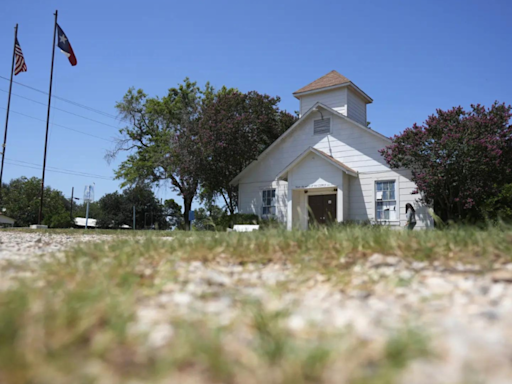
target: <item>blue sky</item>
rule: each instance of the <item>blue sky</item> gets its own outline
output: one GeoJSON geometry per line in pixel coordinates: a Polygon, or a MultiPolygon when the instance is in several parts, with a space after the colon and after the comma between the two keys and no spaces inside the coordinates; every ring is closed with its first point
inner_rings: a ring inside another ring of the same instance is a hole
{"type": "MultiPolygon", "coordinates": [[[[334,69],[350,79],[375,100],[368,108],[368,119],[374,129],[388,136],[394,135],[416,122],[420,123],[437,108],[447,109],[458,104],[468,108],[471,103],[491,104],[496,100],[512,104],[512,79],[510,65],[512,61],[512,2],[504,0],[424,1],[275,1],[133,1],[47,1],[5,0],[0,18],[0,76],[9,78],[14,26],[19,22],[19,39],[29,71],[16,76],[15,80],[44,92],[48,90],[54,10],[59,9],[59,23],[68,37],[78,59],[78,65],[72,68],[66,57],[56,49],[53,91],[55,95],[106,113],[99,114],[58,99],[52,100],[52,105],[62,110],[52,110],[49,149],[47,163],[49,169],[66,170],[103,176],[106,178],[72,175],[48,171],[45,182],[69,196],[73,185],[80,197],[85,184],[95,182],[97,197],[119,189],[119,181],[109,180],[122,157],[110,165],[104,159],[105,152],[114,146],[113,139],[122,123],[111,117],[116,115],[115,104],[131,86],[144,89],[149,95],[161,95],[187,77],[201,84],[209,81],[216,87],[225,86],[282,97],[281,108],[291,111],[298,110],[298,101],[291,95],[294,91],[334,69]],[[69,129],[82,131],[98,137],[87,136],[69,129]]],[[[10,119],[4,181],[24,175],[40,177],[43,152],[47,95],[14,83],[10,119]]],[[[0,78],[0,128],[4,126],[8,81],[0,78]]],[[[159,188],[157,196],[164,199],[177,196],[167,188],[159,188]]]]}

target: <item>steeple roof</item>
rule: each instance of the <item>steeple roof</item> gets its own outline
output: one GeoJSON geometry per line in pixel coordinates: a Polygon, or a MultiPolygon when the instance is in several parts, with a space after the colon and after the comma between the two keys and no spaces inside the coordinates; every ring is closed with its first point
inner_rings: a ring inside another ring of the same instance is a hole
{"type": "Polygon", "coordinates": [[[348,83],[352,83],[349,79],[334,70],[296,91],[294,94],[295,95],[306,92],[334,86],[348,83]]]}

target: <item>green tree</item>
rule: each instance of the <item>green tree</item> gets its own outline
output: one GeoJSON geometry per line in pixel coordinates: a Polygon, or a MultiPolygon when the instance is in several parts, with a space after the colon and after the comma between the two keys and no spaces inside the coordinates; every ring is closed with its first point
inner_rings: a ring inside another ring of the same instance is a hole
{"type": "Polygon", "coordinates": [[[98,222],[96,223],[103,228],[119,228],[123,225],[130,225],[133,221],[127,218],[130,212],[124,212],[123,201],[123,196],[118,191],[104,195],[98,202],[100,212],[97,218],[98,222]]]}
{"type": "Polygon", "coordinates": [[[130,89],[116,106],[123,120],[128,123],[127,127],[120,130],[122,137],[116,148],[107,155],[107,159],[112,159],[121,151],[129,151],[127,159],[121,163],[116,173],[116,178],[124,180],[122,186],[132,185],[149,182],[168,185],[183,198],[184,209],[183,218],[186,230],[190,228],[189,218],[192,202],[197,193],[199,182],[199,161],[201,154],[197,141],[199,123],[203,107],[214,98],[215,92],[208,82],[203,89],[187,78],[178,87],[169,89],[168,94],[162,98],[151,98],[141,90],[130,89]]]}
{"type": "Polygon", "coordinates": [[[124,189],[122,193],[116,192],[104,195],[99,201],[99,205],[100,211],[98,224],[102,227],[107,228],[119,228],[124,225],[132,227],[133,219],[133,207],[135,207],[136,229],[143,229],[153,227],[161,229],[166,229],[169,225],[167,222],[164,207],[155,196],[150,186],[147,184],[143,185],[138,185],[124,189]]]}
{"type": "Polygon", "coordinates": [[[170,228],[183,229],[184,227],[184,223],[182,213],[182,207],[173,199],[165,200],[163,210],[164,208],[164,215],[170,228]]]}
{"type": "MultiPolygon", "coordinates": [[[[98,219],[101,215],[101,210],[100,205],[98,201],[95,201],[90,203],[89,208],[89,218],[96,219],[98,219]]],[[[84,203],[80,204],[74,205],[73,210],[73,214],[74,218],[78,217],[82,217],[84,218],[86,217],[87,203],[84,203]]]]}
{"type": "Polygon", "coordinates": [[[207,204],[204,208],[202,207],[195,211],[195,219],[193,223],[195,230],[216,230],[219,222],[221,218],[225,213],[221,208],[214,204],[207,204]]]}
{"type": "MultiPolygon", "coordinates": [[[[22,177],[11,180],[8,184],[4,184],[2,208],[5,208],[5,215],[16,219],[15,225],[19,227],[24,227],[38,222],[41,180],[35,177],[29,178],[22,177]]],[[[69,228],[72,224],[69,211],[70,207],[70,203],[60,191],[53,189],[49,186],[45,186],[44,193],[43,220],[42,224],[47,225],[52,228],[69,228]]]]}
{"type": "Polygon", "coordinates": [[[508,222],[512,222],[512,184],[507,184],[502,187],[500,192],[495,195],[491,196],[486,202],[482,204],[481,210],[484,216],[489,219],[494,220],[502,220],[508,222]]]}
{"type": "Polygon", "coordinates": [[[252,91],[247,93],[233,92],[225,92],[220,94],[204,108],[198,135],[198,141],[201,148],[200,165],[199,170],[202,189],[201,197],[203,201],[211,201],[218,197],[222,198],[228,211],[233,215],[238,207],[238,197],[237,188],[229,184],[235,177],[253,161],[296,121],[297,117],[285,111],[279,110],[280,97],[272,97],[252,91]]]}

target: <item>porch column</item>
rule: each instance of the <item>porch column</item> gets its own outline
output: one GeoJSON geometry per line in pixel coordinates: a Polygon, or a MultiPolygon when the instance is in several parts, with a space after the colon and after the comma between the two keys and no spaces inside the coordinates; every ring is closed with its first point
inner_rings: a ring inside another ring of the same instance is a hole
{"type": "Polygon", "coordinates": [[[287,205],[287,211],[286,215],[287,219],[286,220],[287,226],[287,230],[292,230],[293,226],[293,192],[290,183],[288,183],[287,205]]]}
{"type": "Polygon", "coordinates": [[[300,204],[301,216],[300,223],[300,227],[303,231],[308,229],[308,201],[307,196],[302,189],[299,193],[300,199],[299,198],[300,204]]]}
{"type": "Polygon", "coordinates": [[[336,199],[337,197],[336,205],[337,203],[337,210],[336,214],[337,222],[343,222],[343,213],[344,215],[343,208],[343,198],[344,200],[343,191],[343,187],[342,185],[337,187],[337,194],[336,199]]]}

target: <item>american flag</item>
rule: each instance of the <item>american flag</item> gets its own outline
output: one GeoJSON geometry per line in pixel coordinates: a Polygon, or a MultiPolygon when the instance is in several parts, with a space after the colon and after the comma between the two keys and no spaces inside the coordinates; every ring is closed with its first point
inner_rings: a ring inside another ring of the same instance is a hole
{"type": "Polygon", "coordinates": [[[16,61],[15,65],[14,74],[17,75],[21,72],[25,72],[27,71],[27,67],[24,58],[21,48],[17,39],[16,38],[15,51],[15,55],[16,61]]]}

